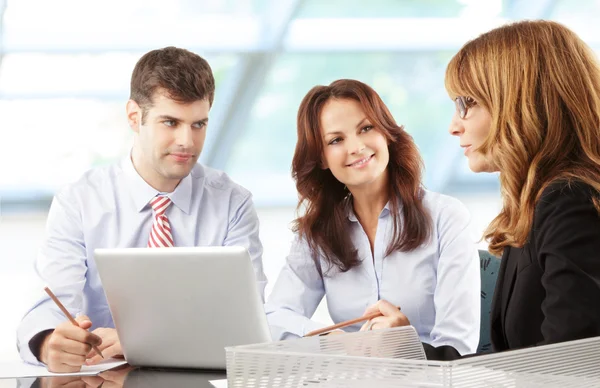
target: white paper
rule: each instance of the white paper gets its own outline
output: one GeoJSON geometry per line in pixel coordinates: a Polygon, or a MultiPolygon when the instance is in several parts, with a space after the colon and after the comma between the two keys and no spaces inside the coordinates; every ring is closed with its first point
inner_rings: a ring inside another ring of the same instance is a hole
{"type": "Polygon", "coordinates": [[[215,380],[209,381],[214,387],[219,388],[228,388],[227,379],[223,379],[221,380],[215,380]]]}
{"type": "Polygon", "coordinates": [[[8,362],[0,363],[0,378],[13,378],[36,377],[65,376],[83,376],[96,375],[104,371],[128,363],[123,360],[108,359],[103,361],[96,365],[91,366],[83,365],[80,372],[70,373],[57,373],[49,372],[45,366],[37,366],[21,362],[8,362]]]}

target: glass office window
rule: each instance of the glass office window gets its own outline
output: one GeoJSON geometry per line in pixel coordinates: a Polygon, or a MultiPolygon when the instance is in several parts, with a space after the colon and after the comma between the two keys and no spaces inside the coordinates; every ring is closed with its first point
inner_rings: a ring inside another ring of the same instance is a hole
{"type": "MultiPolygon", "coordinates": [[[[599,0],[566,1],[438,0],[330,0],[220,0],[128,1],[110,0],[93,3],[70,0],[51,2],[43,0],[5,0],[1,15],[0,110],[6,113],[0,131],[3,141],[15,142],[26,131],[31,139],[40,139],[40,144],[30,146],[45,163],[35,169],[32,160],[22,160],[22,174],[12,171],[1,174],[0,194],[6,203],[8,197],[35,198],[42,191],[50,192],[90,167],[114,161],[129,145],[131,136],[125,122],[124,109],[132,67],[141,54],[153,48],[173,45],[190,49],[206,57],[215,71],[218,88],[205,155],[220,154],[219,160],[208,158],[204,162],[226,171],[254,192],[257,203],[270,205],[294,203],[296,197],[289,171],[296,138],[295,117],[300,100],[311,87],[345,77],[363,80],[377,89],[398,121],[413,135],[426,161],[426,186],[438,191],[469,190],[497,191],[495,176],[470,173],[454,139],[446,134],[453,107],[443,88],[443,73],[448,60],[465,41],[502,23],[523,18],[548,18],[566,23],[596,49],[600,48],[600,32],[594,17],[600,8],[599,0]],[[247,106],[237,107],[235,98],[250,87],[257,91],[241,102],[247,106]],[[45,143],[50,133],[61,140],[50,148],[45,143]],[[227,115],[238,115],[237,120],[228,121],[227,115]],[[231,144],[219,153],[223,141],[231,144]],[[263,77],[265,82],[248,82],[263,77]]],[[[4,164],[20,157],[12,144],[1,160],[4,164]]]]}
{"type": "MultiPolygon", "coordinates": [[[[371,17],[384,18],[440,17],[458,17],[468,6],[468,2],[457,0],[374,0],[367,2],[360,0],[331,0],[327,1],[315,0],[309,0],[304,2],[298,15],[299,18],[367,18],[371,17]]],[[[480,1],[480,3],[489,3],[489,1],[480,1]]],[[[502,3],[498,1],[493,1],[496,3],[502,3]]]]}
{"type": "MultiPolygon", "coordinates": [[[[136,62],[143,53],[59,54],[31,53],[17,53],[4,56],[0,70],[0,133],[4,150],[0,155],[0,166],[7,166],[0,175],[0,196],[5,211],[9,210],[11,203],[29,201],[49,200],[57,189],[79,177],[84,172],[90,168],[113,162],[126,154],[131,145],[131,132],[126,121],[125,106],[128,97],[131,73],[136,62]]],[[[218,88],[236,63],[237,56],[230,54],[207,56],[213,69],[218,88]]]]}
{"type": "Polygon", "coordinates": [[[454,166],[457,159],[462,156],[456,139],[450,138],[447,129],[455,106],[445,92],[443,79],[446,64],[453,53],[445,51],[435,52],[412,52],[369,54],[287,54],[281,55],[270,73],[262,93],[257,98],[246,126],[237,140],[225,169],[233,176],[241,181],[260,198],[266,198],[270,201],[294,203],[296,196],[290,178],[291,161],[297,139],[296,126],[296,114],[303,96],[315,85],[329,83],[340,78],[358,79],[372,86],[380,95],[396,119],[414,138],[426,162],[426,185],[440,187],[439,182],[452,172],[447,166],[454,166]],[[288,197],[279,199],[272,196],[279,192],[288,197]]]}

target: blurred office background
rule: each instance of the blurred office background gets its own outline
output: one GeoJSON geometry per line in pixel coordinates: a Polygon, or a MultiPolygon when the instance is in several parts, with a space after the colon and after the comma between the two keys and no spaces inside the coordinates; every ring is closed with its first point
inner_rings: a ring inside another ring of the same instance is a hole
{"type": "MultiPolygon", "coordinates": [[[[296,193],[289,169],[296,139],[295,115],[302,96],[315,84],[327,84],[338,78],[355,78],[370,84],[378,91],[398,121],[414,136],[426,162],[426,188],[459,197],[472,212],[474,230],[478,237],[501,206],[497,176],[470,173],[457,140],[446,133],[454,107],[443,87],[445,65],[462,44],[480,33],[512,20],[545,18],[565,23],[597,50],[600,46],[600,0],[139,0],[0,0],[0,306],[0,361],[17,358],[14,330],[25,310],[42,291],[34,277],[32,264],[44,232],[45,217],[54,192],[90,168],[113,162],[128,152],[132,136],[125,119],[125,103],[128,97],[130,74],[137,59],[148,50],[171,45],[187,48],[209,59],[217,80],[217,92],[201,162],[223,170],[253,192],[261,221],[265,271],[270,280],[267,296],[285,259],[292,236],[289,226],[295,215],[296,193]]],[[[327,321],[327,312],[322,306],[317,313],[318,319],[327,321]]]]}

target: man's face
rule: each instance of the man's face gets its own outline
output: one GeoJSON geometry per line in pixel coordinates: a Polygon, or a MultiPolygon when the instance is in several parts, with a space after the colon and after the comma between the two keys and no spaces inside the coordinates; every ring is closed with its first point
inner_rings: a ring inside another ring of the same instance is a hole
{"type": "Polygon", "coordinates": [[[180,103],[171,99],[163,90],[154,93],[152,106],[148,108],[142,118],[142,109],[133,101],[129,101],[127,107],[130,125],[136,133],[132,158],[136,169],[143,179],[157,190],[168,192],[172,191],[182,179],[188,175],[199,157],[205,140],[210,106],[209,101],[205,99],[189,103],[180,103]]]}

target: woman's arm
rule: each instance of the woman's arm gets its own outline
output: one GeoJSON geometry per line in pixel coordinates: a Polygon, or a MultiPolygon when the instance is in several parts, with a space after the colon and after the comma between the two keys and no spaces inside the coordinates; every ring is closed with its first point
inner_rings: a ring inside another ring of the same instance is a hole
{"type": "Polygon", "coordinates": [[[327,326],[310,320],[325,293],[323,279],[306,242],[296,239],[292,245],[290,253],[265,306],[268,322],[271,328],[273,340],[301,337],[311,331],[327,326]]]}
{"type": "Polygon", "coordinates": [[[543,272],[541,282],[546,294],[541,306],[544,317],[541,328],[544,339],[539,345],[547,344],[596,336],[600,336],[600,217],[592,202],[593,189],[581,183],[575,183],[569,186],[565,183],[551,185],[545,190],[536,207],[533,225],[537,252],[537,259],[543,272]]]}

